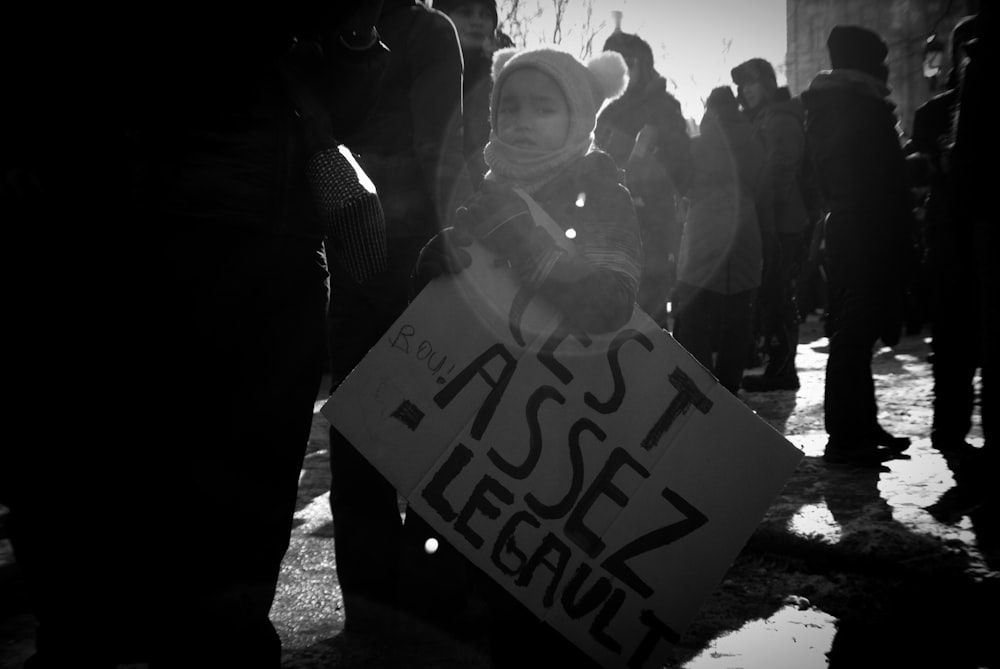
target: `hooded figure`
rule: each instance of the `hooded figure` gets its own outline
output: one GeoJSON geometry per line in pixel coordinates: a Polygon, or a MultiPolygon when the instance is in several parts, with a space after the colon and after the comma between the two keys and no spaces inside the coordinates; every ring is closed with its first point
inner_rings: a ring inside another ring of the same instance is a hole
{"type": "Polygon", "coordinates": [[[688,129],[679,102],[666,89],[666,79],[655,70],[652,51],[648,43],[636,35],[618,31],[611,35],[604,44],[604,50],[620,53],[629,67],[629,84],[625,94],[607,105],[599,115],[595,135],[596,146],[610,154],[625,173],[626,184],[632,194],[641,228],[644,251],[644,269],[638,302],[641,308],[663,327],[667,325],[666,304],[670,299],[676,275],[676,255],[681,231],[676,207],[677,199],[685,193],[692,174],[692,167],[688,129]]]}
{"type": "Polygon", "coordinates": [[[824,458],[833,462],[877,466],[889,455],[878,448],[884,445],[897,452],[908,447],[908,440],[891,437],[878,423],[876,399],[870,365],[874,345],[880,337],[887,346],[896,344],[901,333],[906,245],[911,224],[911,197],[904,158],[896,128],[895,106],[888,98],[887,45],[875,32],[856,26],[835,26],[827,40],[833,70],[820,72],[801,96],[806,112],[806,129],[827,217],[824,231],[829,307],[827,323],[830,346],[825,383],[825,420],[829,438],[824,458]]]}

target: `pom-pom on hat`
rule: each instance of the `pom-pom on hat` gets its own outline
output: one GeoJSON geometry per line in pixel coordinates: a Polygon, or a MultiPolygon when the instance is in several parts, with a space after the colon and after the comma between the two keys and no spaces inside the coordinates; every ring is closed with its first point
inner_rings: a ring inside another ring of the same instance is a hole
{"type": "Polygon", "coordinates": [[[831,31],[826,41],[832,69],[851,69],[865,72],[885,83],[888,79],[888,68],[885,62],[888,55],[888,45],[877,33],[861,26],[849,25],[837,25],[831,31]]]}
{"type": "Polygon", "coordinates": [[[493,127],[497,127],[498,100],[505,80],[511,73],[524,68],[535,68],[552,77],[559,85],[568,103],[570,122],[567,145],[593,135],[597,113],[605,100],[619,96],[624,90],[627,79],[627,67],[621,55],[612,51],[602,53],[583,63],[568,52],[551,48],[541,48],[522,50],[515,48],[499,49],[494,55],[492,72],[494,84],[491,101],[491,120],[493,127]]]}

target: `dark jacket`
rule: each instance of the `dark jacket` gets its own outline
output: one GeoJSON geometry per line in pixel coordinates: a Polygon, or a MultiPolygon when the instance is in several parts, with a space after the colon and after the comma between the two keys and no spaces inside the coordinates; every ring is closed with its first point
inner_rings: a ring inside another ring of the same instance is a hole
{"type": "MultiPolygon", "coordinates": [[[[536,190],[528,189],[532,198],[561,231],[574,231],[561,239],[574,249],[568,253],[560,247],[533,212],[513,193],[507,193],[508,184],[501,179],[486,179],[467,204],[473,210],[495,190],[517,201],[512,210],[519,213],[507,218],[507,233],[481,237],[483,243],[511,266],[523,287],[539,295],[584,332],[597,333],[617,330],[631,319],[636,299],[641,269],[641,245],[635,213],[630,194],[619,182],[619,172],[613,160],[605,153],[595,150],[569,163],[536,190]]],[[[500,207],[498,211],[483,212],[487,215],[507,216],[502,206],[492,201],[489,208],[500,207]]]]}
{"type": "Polygon", "coordinates": [[[775,230],[777,234],[790,235],[801,233],[807,229],[817,212],[809,213],[803,193],[804,186],[803,178],[807,165],[807,143],[804,128],[804,111],[798,98],[783,101],[775,101],[768,104],[752,118],[753,130],[765,147],[773,188],[775,230]]]}
{"type": "Polygon", "coordinates": [[[885,97],[889,91],[873,78],[847,70],[834,70],[817,76],[801,96],[806,112],[806,131],[815,162],[820,190],[829,216],[825,229],[827,267],[831,280],[875,288],[881,286],[900,287],[912,218],[912,205],[904,156],[896,126],[895,105],[885,97]]]}
{"type": "Polygon", "coordinates": [[[462,59],[455,27],[446,16],[415,0],[386,0],[377,27],[382,39],[391,51],[390,61],[382,82],[377,102],[360,130],[341,139],[355,153],[378,190],[385,213],[391,273],[397,268],[404,286],[422,244],[447,224],[456,207],[471,192],[462,154],[462,129],[452,112],[461,106],[462,59]]]}
{"type": "MultiPolygon", "coordinates": [[[[290,16],[237,15],[206,10],[193,27],[187,25],[188,19],[166,19],[128,38],[142,43],[123,105],[117,108],[127,139],[127,156],[136,200],[143,203],[143,208],[170,220],[295,236],[323,237],[320,219],[304,175],[308,155],[302,124],[277,65],[287,56],[295,38],[303,39],[317,25],[291,25],[290,16]],[[186,22],[172,31],[173,20],[186,22]],[[184,35],[183,45],[176,44],[178,34],[184,35]]],[[[331,82],[324,95],[340,103],[330,108],[333,132],[345,133],[357,128],[374,101],[373,81],[377,81],[386,66],[384,58],[372,58],[368,51],[350,51],[333,38],[315,64],[317,79],[331,82]],[[353,99],[350,105],[342,103],[345,97],[353,99]]],[[[127,55],[129,42],[123,34],[121,49],[127,55]]]]}
{"type": "Polygon", "coordinates": [[[721,109],[716,113],[707,112],[701,123],[701,134],[691,141],[695,172],[689,196],[691,205],[684,227],[679,256],[678,282],[724,294],[734,294],[757,288],[761,283],[763,263],[763,240],[773,234],[772,194],[764,149],[753,135],[750,123],[735,106],[721,109]]]}
{"type": "Polygon", "coordinates": [[[593,151],[566,168],[562,174],[532,196],[564,231],[573,228],[576,232],[573,242],[578,254],[574,261],[565,258],[554,266],[540,292],[590,332],[612,331],[621,327],[630,319],[638,292],[642,258],[641,245],[636,215],[629,193],[618,181],[618,169],[606,153],[593,151]],[[578,204],[579,193],[585,193],[584,206],[578,204]]]}

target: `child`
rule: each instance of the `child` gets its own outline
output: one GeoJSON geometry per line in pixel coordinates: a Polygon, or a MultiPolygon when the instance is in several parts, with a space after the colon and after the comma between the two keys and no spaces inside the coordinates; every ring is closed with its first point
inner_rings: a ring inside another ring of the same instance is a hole
{"type": "MultiPolygon", "coordinates": [[[[494,54],[491,106],[491,136],[483,154],[489,170],[481,186],[456,213],[454,228],[446,229],[425,247],[415,275],[421,282],[443,272],[460,271],[470,259],[459,247],[476,239],[510,264],[522,284],[531,288],[586,333],[617,331],[631,319],[638,290],[642,255],[637,219],[629,191],[619,182],[619,171],[612,157],[592,147],[597,112],[605,100],[623,92],[627,68],[620,54],[607,51],[584,64],[568,53],[548,48],[527,50],[503,49],[494,54]],[[564,250],[534,218],[514,187],[529,194],[573,242],[574,253],[564,250]]],[[[502,588],[484,576],[472,582],[482,589],[490,610],[489,637],[493,667],[522,666],[529,658],[544,666],[597,666],[556,632],[541,622],[502,588]]]]}
{"type": "Polygon", "coordinates": [[[468,244],[474,238],[510,263],[520,279],[585,331],[594,333],[618,330],[630,319],[635,301],[642,259],[636,215],[628,191],[619,183],[619,171],[611,156],[592,148],[596,114],[604,100],[622,93],[627,69],[619,53],[606,52],[584,64],[568,53],[548,48],[528,50],[502,49],[495,54],[493,68],[494,87],[491,100],[491,136],[483,153],[489,170],[478,190],[457,211],[454,226],[430,242],[418,262],[416,276],[423,282],[440,272],[460,270],[469,258],[454,247],[468,244]],[[576,254],[565,252],[546,231],[534,221],[525,201],[514,192],[516,186],[531,196],[572,240],[576,254]]]}

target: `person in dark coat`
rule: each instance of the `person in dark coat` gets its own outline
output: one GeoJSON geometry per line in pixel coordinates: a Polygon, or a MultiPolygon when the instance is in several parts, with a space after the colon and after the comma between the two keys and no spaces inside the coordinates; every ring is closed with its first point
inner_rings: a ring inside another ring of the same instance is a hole
{"type": "MultiPolygon", "coordinates": [[[[392,54],[375,104],[362,127],[341,139],[352,150],[378,190],[384,208],[388,249],[387,270],[359,285],[341,272],[331,272],[331,294],[340,307],[330,312],[329,350],[334,390],[407,307],[410,294],[409,276],[424,242],[438,232],[471,189],[462,152],[462,121],[452,113],[462,105],[462,59],[455,27],[447,17],[416,0],[385,0],[376,28],[392,54]]],[[[400,610],[400,566],[403,547],[403,531],[396,491],[339,431],[330,427],[331,504],[338,578],[344,597],[346,630],[364,632],[390,631],[396,627],[400,610]]]]}
{"type": "Polygon", "coordinates": [[[983,445],[962,459],[956,478],[961,483],[965,483],[994,512],[999,499],[996,478],[1000,468],[1000,451],[996,436],[997,396],[995,380],[997,343],[1000,339],[1000,305],[997,260],[1000,249],[995,205],[993,172],[982,168],[982,145],[994,130],[992,117],[993,103],[987,100],[987,79],[991,80],[997,24],[995,3],[983,3],[977,15],[977,35],[962,44],[963,57],[960,68],[954,130],[946,146],[946,165],[954,188],[956,223],[961,235],[972,241],[972,263],[974,267],[977,318],[967,345],[978,348],[980,363],[980,410],[983,434],[983,445]]]}
{"type": "Polygon", "coordinates": [[[670,300],[676,278],[677,249],[680,237],[680,225],[677,210],[678,199],[685,194],[693,172],[689,133],[679,102],[666,88],[666,79],[655,70],[652,49],[641,37],[618,30],[606,39],[603,49],[621,54],[629,66],[629,82],[625,94],[607,105],[598,116],[595,138],[596,146],[611,155],[625,174],[626,184],[633,196],[641,227],[644,253],[644,267],[638,305],[663,327],[667,327],[667,304],[670,300]]]}
{"type": "Polygon", "coordinates": [[[887,46],[877,33],[862,27],[840,25],[833,27],[827,42],[832,69],[818,73],[801,97],[806,111],[806,129],[828,218],[825,224],[825,257],[828,280],[829,315],[827,323],[830,345],[825,382],[824,411],[828,439],[824,456],[830,462],[874,466],[909,446],[909,439],[893,437],[880,426],[871,367],[873,348],[878,340],[891,347],[899,341],[902,325],[905,252],[912,216],[911,197],[894,104],[889,100],[887,46]]]}
{"type": "Polygon", "coordinates": [[[764,59],[754,57],[732,69],[731,76],[738,89],[738,97],[743,111],[752,123],[754,134],[765,147],[774,195],[775,246],[765,250],[764,276],[755,309],[768,359],[763,374],[744,377],[742,384],[747,391],[796,390],[799,384],[795,361],[798,342],[799,311],[796,299],[799,270],[807,254],[813,222],[819,218],[819,212],[806,204],[804,175],[809,168],[803,111],[799,99],[777,100],[777,82],[773,66],[764,59]]]}
{"type": "Polygon", "coordinates": [[[689,198],[691,202],[680,244],[674,337],[733,394],[738,393],[747,358],[747,343],[751,336],[754,293],[761,284],[764,241],[773,238],[773,199],[763,146],[753,136],[750,122],[740,113],[735,96],[727,85],[713,90],[708,98],[699,136],[691,140],[695,171],[689,198]]]}
{"type": "MultiPolygon", "coordinates": [[[[61,65],[58,83],[28,67],[33,86],[8,88],[17,99],[33,101],[21,124],[4,124],[4,162],[15,159],[6,140],[13,129],[25,143],[25,183],[36,189],[22,215],[3,217],[18,230],[42,230],[56,242],[37,247],[47,255],[40,268],[59,280],[58,309],[60,346],[44,353],[73,374],[72,389],[57,410],[60,436],[40,448],[37,440],[23,440],[27,458],[17,466],[0,462],[0,495],[11,510],[9,530],[19,566],[30,583],[37,617],[36,654],[24,664],[32,669],[131,666],[279,668],[282,662],[281,639],[269,617],[292,527],[299,480],[321,379],[329,288],[322,212],[311,192],[311,170],[340,155],[335,138],[354,129],[372,104],[388,55],[373,26],[380,3],[356,1],[221,9],[206,3],[132,7],[127,17],[92,6],[79,16],[68,6],[54,19],[50,9],[15,8],[26,53],[48,39],[47,56],[61,65]],[[85,128],[69,151],[87,159],[74,170],[63,159],[68,100],[77,100],[72,121],[85,128]],[[81,262],[59,258],[61,246],[81,262]],[[317,103],[306,112],[298,104],[308,98],[317,103]]],[[[346,181],[318,177],[317,182],[336,191],[346,181]]],[[[57,378],[32,364],[39,384],[57,378]]]]}
{"type": "Polygon", "coordinates": [[[462,122],[463,128],[463,150],[473,188],[480,183],[487,170],[482,151],[489,140],[490,127],[489,116],[489,104],[492,81],[490,75],[492,56],[496,49],[512,46],[508,38],[498,30],[498,14],[495,0],[434,0],[432,7],[447,14],[455,25],[462,49],[464,65],[462,122]]]}
{"type": "Polygon", "coordinates": [[[958,454],[970,450],[966,438],[970,430],[975,401],[975,378],[980,362],[980,348],[968,344],[969,331],[977,326],[979,317],[972,238],[969,227],[961,226],[957,218],[952,183],[946,170],[944,151],[952,135],[954,111],[959,99],[958,76],[963,56],[963,44],[975,36],[976,20],[974,14],[958,22],[951,34],[951,65],[945,90],[918,107],[914,114],[912,134],[906,146],[909,161],[919,166],[913,185],[927,189],[923,204],[931,301],[931,321],[934,386],[934,413],[931,436],[932,444],[942,452],[958,454]]]}

